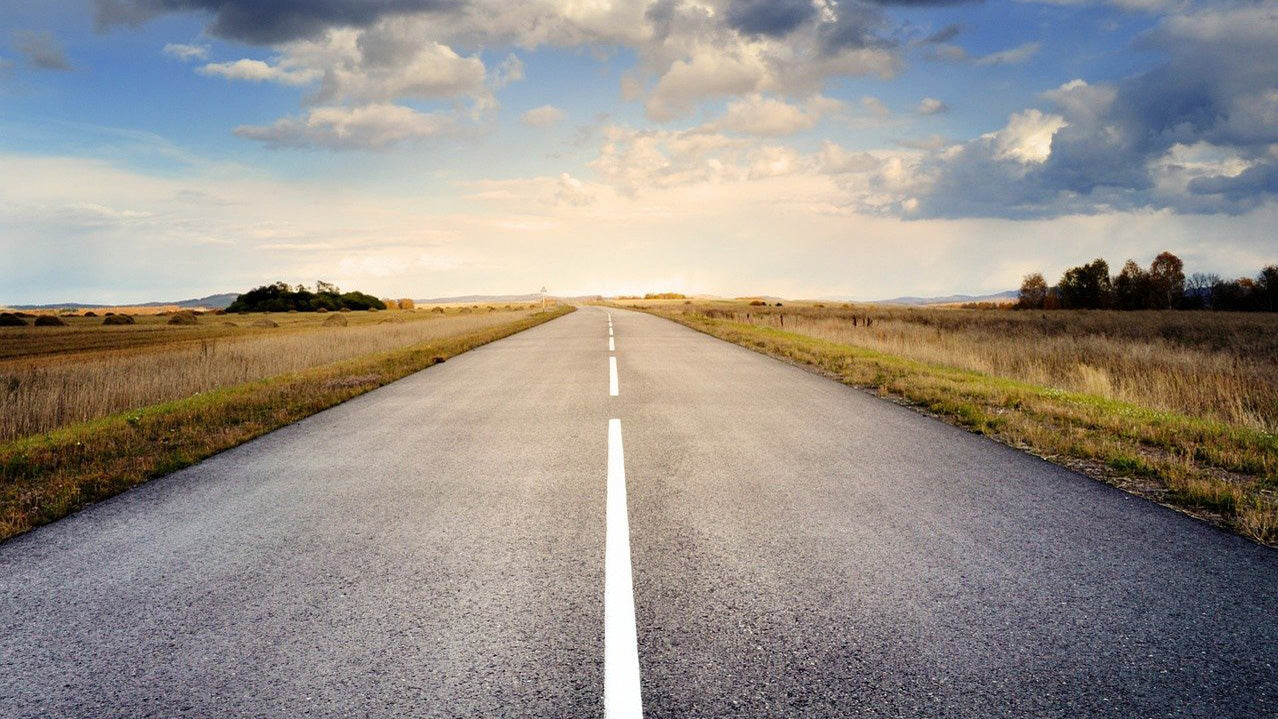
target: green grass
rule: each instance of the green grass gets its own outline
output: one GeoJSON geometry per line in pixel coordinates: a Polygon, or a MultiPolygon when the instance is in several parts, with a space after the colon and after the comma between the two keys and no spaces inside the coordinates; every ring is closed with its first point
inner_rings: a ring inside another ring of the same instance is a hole
{"type": "Polygon", "coordinates": [[[84,423],[0,445],[0,540],[53,521],[153,478],[164,475],[476,347],[506,337],[573,311],[566,306],[507,324],[268,379],[225,388],[84,423]]]}
{"type": "Polygon", "coordinates": [[[980,433],[1211,522],[1263,543],[1278,547],[1278,438],[1273,434],[1212,419],[1153,409],[1102,397],[1056,389],[994,375],[918,361],[765,326],[716,318],[675,308],[637,307],[747,348],[805,366],[842,381],[916,407],[972,431],[980,433]]]}

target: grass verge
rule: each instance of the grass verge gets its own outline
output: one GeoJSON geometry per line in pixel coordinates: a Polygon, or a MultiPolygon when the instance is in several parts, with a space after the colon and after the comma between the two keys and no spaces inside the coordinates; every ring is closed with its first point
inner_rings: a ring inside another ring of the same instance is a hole
{"type": "Polygon", "coordinates": [[[861,387],[1123,489],[1228,529],[1269,546],[1278,546],[1278,437],[1270,433],[1208,419],[1155,410],[1077,392],[1069,392],[978,372],[951,368],[781,330],[673,310],[633,307],[669,319],[710,335],[815,370],[850,385],[861,387]]]}
{"type": "Polygon", "coordinates": [[[55,520],[156,477],[162,476],[476,347],[504,338],[573,311],[566,306],[512,323],[217,390],[28,437],[0,446],[0,539],[6,539],[55,520]]]}

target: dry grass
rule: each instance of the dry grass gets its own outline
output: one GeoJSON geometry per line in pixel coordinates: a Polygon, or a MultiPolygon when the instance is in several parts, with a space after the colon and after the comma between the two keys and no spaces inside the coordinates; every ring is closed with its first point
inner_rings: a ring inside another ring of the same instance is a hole
{"type": "Polygon", "coordinates": [[[1034,312],[921,308],[825,307],[792,304],[781,308],[699,305],[693,311],[707,311],[724,319],[780,329],[928,363],[980,372],[1147,407],[1215,419],[1268,432],[1278,431],[1278,316],[1270,314],[1186,312],[1034,312]]]}
{"type": "Polygon", "coordinates": [[[139,318],[138,325],[119,327],[80,324],[67,328],[14,329],[11,333],[25,335],[10,350],[26,345],[29,355],[0,360],[0,443],[129,410],[286,373],[504,324],[528,317],[530,310],[466,316],[397,311],[412,321],[378,323],[386,317],[357,313],[331,315],[278,314],[254,317],[259,321],[280,323],[280,328],[231,327],[222,323],[225,317],[200,317],[202,324],[191,327],[161,324],[165,318],[139,318]],[[64,336],[52,338],[54,347],[78,339],[95,351],[51,354],[39,332],[65,330],[64,336]],[[324,324],[349,318],[350,326],[322,330],[324,324]]]}
{"type": "MultiPolygon", "coordinates": [[[[128,362],[169,378],[153,385],[156,392],[176,394],[182,397],[0,444],[0,540],[59,518],[86,505],[175,470],[460,353],[570,312],[569,306],[542,313],[504,313],[467,318],[453,317],[426,322],[296,332],[246,339],[203,355],[184,348],[119,353],[124,363],[111,366],[117,371],[129,372],[138,382],[151,382],[146,371],[130,371],[128,362]],[[201,382],[222,382],[216,388],[193,395],[178,376],[184,371],[173,363],[179,356],[197,363],[185,373],[202,376],[201,382]],[[239,366],[223,375],[222,365],[239,366]],[[305,357],[287,358],[296,351],[305,357]]],[[[66,369],[63,363],[45,361],[42,366],[66,369]]],[[[94,372],[107,373],[100,365],[94,372]]]]}
{"type": "Polygon", "coordinates": [[[911,404],[943,418],[1229,528],[1253,539],[1278,546],[1278,327],[1276,316],[1193,313],[1049,313],[797,305],[763,308],[740,303],[700,302],[696,303],[630,303],[721,338],[822,371],[841,380],[911,404]]]}

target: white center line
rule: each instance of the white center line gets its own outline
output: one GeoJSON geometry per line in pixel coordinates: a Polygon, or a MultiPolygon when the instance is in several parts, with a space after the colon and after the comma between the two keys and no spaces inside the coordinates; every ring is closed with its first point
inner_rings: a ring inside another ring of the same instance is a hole
{"type": "Polygon", "coordinates": [[[614,338],[610,336],[609,339],[609,351],[611,352],[615,352],[615,343],[614,338]]]}
{"type": "Polygon", "coordinates": [[[610,370],[610,396],[618,396],[619,394],[618,378],[616,358],[615,356],[610,356],[609,360],[610,370]]]}
{"type": "Polygon", "coordinates": [[[605,672],[604,699],[606,719],[642,719],[642,707],[629,533],[621,423],[620,419],[609,419],[606,509],[605,588],[605,672]]]}

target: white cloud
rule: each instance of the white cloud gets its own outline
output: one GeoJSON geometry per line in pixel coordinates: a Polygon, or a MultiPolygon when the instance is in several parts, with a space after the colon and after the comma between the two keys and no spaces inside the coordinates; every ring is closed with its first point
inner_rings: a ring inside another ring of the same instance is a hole
{"type": "Polygon", "coordinates": [[[205,75],[221,77],[225,79],[258,82],[270,82],[287,85],[305,85],[313,82],[321,76],[318,71],[305,69],[290,70],[278,65],[271,65],[263,61],[252,59],[241,59],[233,61],[207,64],[199,68],[198,72],[205,75]]]}
{"type": "Polygon", "coordinates": [[[1051,152],[1051,141],[1056,132],[1068,124],[1062,116],[1043,113],[1036,109],[1030,109],[1025,111],[1011,115],[1005,127],[993,133],[983,136],[991,139],[995,148],[994,157],[998,159],[1010,159],[1025,163],[1041,163],[1047,160],[1051,152]]]}
{"type": "Polygon", "coordinates": [[[934,98],[927,97],[920,101],[916,111],[919,115],[933,115],[942,114],[948,112],[949,106],[941,100],[934,98]]]}
{"type": "Polygon", "coordinates": [[[561,110],[551,105],[545,105],[525,112],[520,116],[521,122],[529,127],[542,128],[549,128],[561,122],[565,118],[565,113],[561,110]]]}
{"type": "Polygon", "coordinates": [[[1025,63],[1038,53],[1041,47],[1039,42],[1028,42],[1019,46],[973,59],[975,65],[984,66],[1012,65],[1025,63]]]}
{"type": "Polygon", "coordinates": [[[211,48],[206,45],[171,43],[164,45],[163,53],[183,61],[205,60],[208,59],[211,48]]]}
{"type": "Polygon", "coordinates": [[[840,101],[820,96],[811,97],[800,106],[758,94],[754,94],[729,103],[724,115],[706,125],[704,130],[734,132],[767,137],[777,137],[790,135],[810,129],[827,116],[841,112],[846,106],[840,101]]]}
{"type": "Polygon", "coordinates": [[[381,149],[404,142],[455,132],[456,126],[452,119],[440,113],[425,114],[403,106],[384,104],[373,104],[354,107],[333,106],[313,108],[302,117],[281,119],[268,126],[243,126],[236,128],[235,134],[248,139],[257,140],[276,147],[321,147],[331,149],[381,149]]]}

